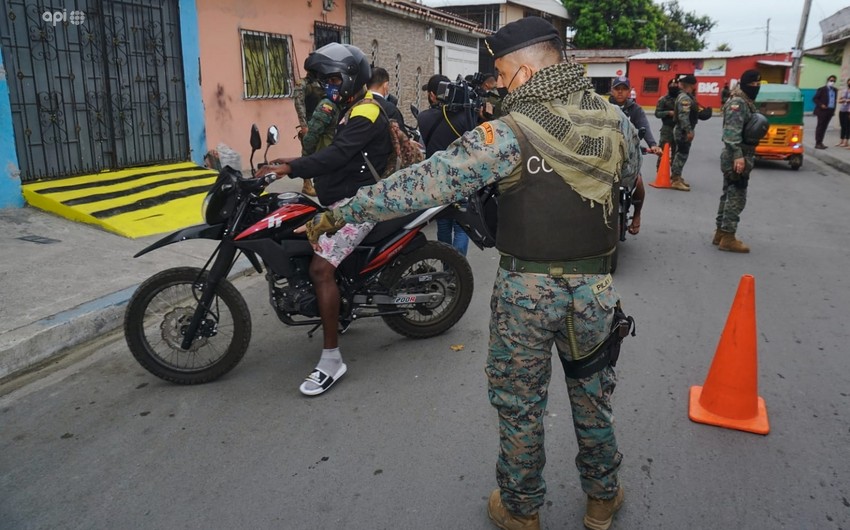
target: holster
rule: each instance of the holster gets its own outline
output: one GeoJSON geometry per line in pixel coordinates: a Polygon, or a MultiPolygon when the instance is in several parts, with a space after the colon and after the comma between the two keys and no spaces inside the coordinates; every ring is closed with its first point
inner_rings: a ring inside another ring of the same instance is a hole
{"type": "Polygon", "coordinates": [[[563,356],[559,356],[561,360],[565,374],[568,378],[579,379],[588,377],[608,366],[616,366],[619,357],[621,341],[629,334],[636,336],[636,327],[634,317],[626,315],[618,304],[615,308],[611,331],[604,341],[598,345],[591,354],[582,359],[574,361],[568,361],[563,356]]]}

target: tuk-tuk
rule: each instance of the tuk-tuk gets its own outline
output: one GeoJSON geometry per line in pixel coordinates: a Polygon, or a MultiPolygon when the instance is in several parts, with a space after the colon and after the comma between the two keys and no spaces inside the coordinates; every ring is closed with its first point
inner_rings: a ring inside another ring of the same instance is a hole
{"type": "Polygon", "coordinates": [[[797,170],[803,163],[803,100],[800,90],[796,87],[784,84],[763,84],[756,98],[755,103],[759,111],[767,118],[770,125],[769,129],[756,148],[756,158],[768,160],[787,160],[793,170],[797,170]]]}

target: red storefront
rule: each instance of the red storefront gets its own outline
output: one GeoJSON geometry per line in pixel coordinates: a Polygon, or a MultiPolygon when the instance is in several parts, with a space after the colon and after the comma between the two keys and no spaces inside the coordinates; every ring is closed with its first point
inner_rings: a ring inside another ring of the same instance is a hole
{"type": "Polygon", "coordinates": [[[700,105],[717,109],[721,106],[721,93],[724,83],[729,83],[732,88],[745,70],[756,68],[761,72],[763,81],[774,83],[786,83],[791,63],[790,53],[743,53],[714,51],[716,52],[651,52],[630,56],[628,66],[628,76],[632,86],[637,91],[637,102],[644,107],[654,107],[660,97],[666,93],[666,85],[670,79],[681,74],[693,73],[697,79],[697,98],[700,105]]]}

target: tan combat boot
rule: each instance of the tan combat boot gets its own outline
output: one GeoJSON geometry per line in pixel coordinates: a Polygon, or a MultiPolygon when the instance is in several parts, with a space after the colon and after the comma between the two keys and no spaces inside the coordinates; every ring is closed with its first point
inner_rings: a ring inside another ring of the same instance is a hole
{"type": "Polygon", "coordinates": [[[489,517],[497,527],[503,530],[540,530],[539,514],[535,514],[530,516],[523,516],[514,514],[508,511],[501,502],[500,489],[495,489],[489,497],[488,510],[489,517]]]}
{"type": "Polygon", "coordinates": [[[712,240],[712,244],[715,245],[719,245],[720,242],[722,238],[723,232],[718,228],[716,230],[712,240]]]}
{"type": "Polygon", "coordinates": [[[302,189],[302,193],[309,196],[314,197],[317,195],[312,183],[312,179],[304,179],[302,189]]]}
{"type": "Polygon", "coordinates": [[[621,485],[618,489],[616,496],[612,499],[604,500],[596,499],[588,497],[586,512],[583,522],[586,528],[593,530],[608,530],[611,526],[614,514],[619,510],[624,501],[624,491],[621,485]]]}
{"type": "Polygon", "coordinates": [[[690,191],[690,187],[685,183],[681,176],[671,177],[671,188],[681,191],[690,191]]]}
{"type": "Polygon", "coordinates": [[[740,253],[750,253],[750,248],[741,241],[735,238],[735,233],[722,232],[722,237],[719,243],[719,250],[740,253]]]}

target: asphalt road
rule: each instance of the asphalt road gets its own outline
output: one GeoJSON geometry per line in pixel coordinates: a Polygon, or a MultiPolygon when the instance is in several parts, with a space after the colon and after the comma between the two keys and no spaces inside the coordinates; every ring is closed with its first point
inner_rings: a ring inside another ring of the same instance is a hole
{"type": "MultiPolygon", "coordinates": [[[[280,326],[267,304],[265,286],[257,275],[237,281],[253,313],[254,334],[248,355],[234,371],[216,383],[184,388],[157,380],[135,363],[120,337],[106,337],[66,367],[0,398],[0,528],[73,528],[490,529],[485,500],[495,485],[496,415],[488,403],[484,373],[490,288],[496,266],[495,251],[469,250],[477,287],[469,312],[450,332],[431,340],[415,341],[396,336],[378,320],[359,321],[341,340],[349,372],[328,394],[308,400],[296,388],[314,365],[321,343],[301,330],[280,326]]],[[[720,119],[700,124],[685,175],[693,187],[690,193],[648,188],[641,233],[623,244],[615,284],[627,309],[637,320],[637,337],[626,339],[618,369],[620,380],[614,400],[627,500],[613,527],[623,529],[850,529],[850,438],[847,313],[850,306],[847,272],[850,232],[847,228],[848,177],[807,160],[798,172],[778,163],[757,166],[738,235],[753,248],[751,255],[724,254],[711,245],[719,186],[720,119]],[[766,400],[772,432],[763,436],[693,423],[687,417],[689,386],[703,383],[743,274],[755,276],[760,395],[766,400]]],[[[576,447],[560,365],[555,362],[547,423],[547,501],[541,512],[543,528],[580,528],[585,503],[573,462],[576,447]]],[[[654,160],[646,160],[646,181],[654,180],[654,160]]]]}

